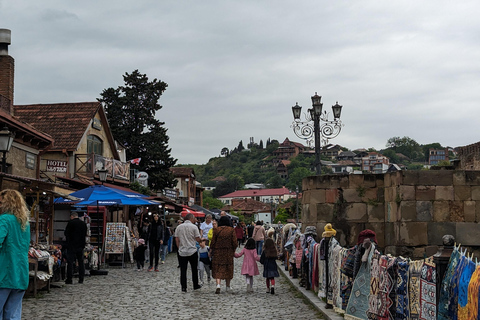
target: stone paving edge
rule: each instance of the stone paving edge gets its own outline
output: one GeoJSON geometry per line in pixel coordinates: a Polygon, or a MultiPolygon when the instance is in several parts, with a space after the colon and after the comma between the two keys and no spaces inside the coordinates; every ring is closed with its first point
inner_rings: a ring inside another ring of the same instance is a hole
{"type": "Polygon", "coordinates": [[[284,270],[284,265],[282,265],[280,261],[277,260],[277,264],[278,268],[282,273],[288,280],[305,298],[309,300],[314,307],[321,313],[322,313],[325,319],[332,320],[344,320],[344,317],[338,314],[332,309],[327,309],[326,304],[311,291],[304,288],[299,285],[298,279],[291,278],[287,271],[284,270]]]}

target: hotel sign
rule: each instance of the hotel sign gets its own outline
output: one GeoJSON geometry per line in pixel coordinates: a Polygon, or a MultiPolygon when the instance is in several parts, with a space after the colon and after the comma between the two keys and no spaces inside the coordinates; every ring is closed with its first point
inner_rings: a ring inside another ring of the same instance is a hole
{"type": "Polygon", "coordinates": [[[47,160],[46,169],[47,172],[53,172],[62,173],[66,173],[67,171],[67,161],[49,160],[47,160]]]}

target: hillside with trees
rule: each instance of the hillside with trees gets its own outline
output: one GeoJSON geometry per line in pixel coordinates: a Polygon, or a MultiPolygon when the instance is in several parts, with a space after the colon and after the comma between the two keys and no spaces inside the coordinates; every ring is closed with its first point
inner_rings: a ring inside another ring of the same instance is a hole
{"type": "MultiPolygon", "coordinates": [[[[273,164],[274,152],[279,146],[279,141],[268,139],[264,146],[262,139],[257,145],[252,138],[250,143],[245,147],[242,140],[232,149],[225,147],[219,150],[219,156],[211,158],[206,165],[181,165],[193,168],[196,174],[197,181],[201,182],[203,187],[216,187],[209,196],[215,198],[243,188],[246,183],[259,183],[264,184],[266,188],[278,188],[284,186],[294,191],[297,185],[300,191],[302,179],[315,174],[314,164],[315,158],[313,154],[301,154],[294,158],[290,159],[291,163],[287,167],[289,175],[288,179],[282,179],[277,173],[273,164]]],[[[429,149],[444,149],[439,142],[422,145],[418,143],[413,139],[408,137],[393,137],[387,140],[386,149],[380,150],[378,152],[390,158],[390,163],[402,164],[407,170],[420,170],[428,163],[429,149]]],[[[322,173],[327,174],[332,173],[328,167],[322,165],[322,173]]],[[[322,158],[322,160],[336,162],[330,158],[322,158]]],[[[367,151],[377,151],[370,147],[367,151]]]]}

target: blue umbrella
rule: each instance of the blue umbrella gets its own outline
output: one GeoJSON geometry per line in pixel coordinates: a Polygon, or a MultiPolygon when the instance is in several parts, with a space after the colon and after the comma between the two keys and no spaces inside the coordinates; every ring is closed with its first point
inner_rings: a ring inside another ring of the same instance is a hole
{"type": "Polygon", "coordinates": [[[95,205],[104,206],[117,205],[121,206],[126,205],[135,205],[139,206],[146,205],[152,205],[159,204],[159,202],[144,199],[138,198],[133,198],[131,199],[121,199],[99,200],[87,200],[76,203],[76,205],[80,206],[85,205],[95,205]]]}
{"type": "Polygon", "coordinates": [[[99,202],[99,206],[101,201],[108,201],[113,202],[108,205],[114,204],[125,205],[144,205],[153,204],[155,203],[145,199],[147,196],[139,193],[126,191],[101,185],[94,185],[72,193],[70,195],[80,199],[76,201],[74,201],[64,198],[58,198],[53,202],[56,204],[81,204],[85,205],[90,204],[97,204],[97,199],[99,202]]]}

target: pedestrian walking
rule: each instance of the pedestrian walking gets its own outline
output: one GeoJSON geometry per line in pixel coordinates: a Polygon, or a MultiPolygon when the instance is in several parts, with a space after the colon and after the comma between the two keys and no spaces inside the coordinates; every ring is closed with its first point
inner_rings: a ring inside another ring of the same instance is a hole
{"type": "Polygon", "coordinates": [[[164,223],[163,226],[163,240],[161,241],[160,248],[160,255],[161,263],[164,264],[166,259],[166,256],[168,252],[168,248],[169,240],[171,236],[171,232],[169,226],[164,223]]]}
{"type": "Polygon", "coordinates": [[[235,229],[235,231],[237,239],[238,246],[239,248],[242,243],[243,245],[244,231],[240,223],[237,223],[234,229],[235,229]]]}
{"type": "Polygon", "coordinates": [[[187,292],[187,271],[188,263],[190,263],[192,273],[193,289],[195,290],[201,288],[198,279],[198,256],[196,243],[201,241],[200,233],[199,230],[195,224],[196,220],[195,216],[190,213],[186,215],[184,223],[183,223],[176,228],[175,234],[178,251],[181,275],[180,279],[182,292],[187,292]]]}
{"type": "Polygon", "coordinates": [[[205,284],[204,283],[204,272],[206,272],[207,276],[207,280],[209,284],[211,280],[211,266],[210,253],[209,255],[210,250],[209,246],[206,246],[206,241],[208,240],[202,239],[199,243],[198,253],[199,257],[198,267],[199,279],[201,285],[205,284]]]}
{"type": "Polygon", "coordinates": [[[209,242],[209,245],[211,245],[211,243],[213,235],[213,230],[218,227],[218,222],[215,220],[213,220],[212,223],[212,228],[209,230],[207,238],[209,242]]]}
{"type": "Polygon", "coordinates": [[[275,294],[274,286],[275,288],[275,277],[279,277],[278,269],[276,264],[277,254],[275,243],[272,238],[266,238],[262,254],[260,258],[260,263],[264,265],[263,277],[266,278],[267,293],[275,294]]]}
{"type": "MultiPolygon", "coordinates": [[[[207,214],[205,218],[205,221],[201,223],[200,228],[200,229],[202,233],[202,237],[207,240],[209,231],[213,228],[212,217],[212,215],[211,214],[207,214]]],[[[209,244],[207,241],[206,245],[208,246],[209,244]]]]}
{"type": "Polygon", "coordinates": [[[245,276],[247,287],[247,292],[253,292],[253,277],[259,274],[257,263],[261,258],[257,255],[256,249],[255,242],[252,238],[249,238],[241,252],[234,254],[235,258],[239,258],[243,255],[244,256],[241,270],[241,274],[245,276]]]}
{"type": "Polygon", "coordinates": [[[135,249],[133,253],[134,258],[137,264],[137,271],[140,271],[144,269],[145,257],[145,251],[147,250],[147,246],[145,244],[145,240],[143,239],[139,239],[138,241],[138,245],[135,249]]]}
{"type": "Polygon", "coordinates": [[[254,228],[255,226],[254,222],[251,222],[247,227],[247,238],[251,238],[253,235],[254,228]]]}
{"type": "Polygon", "coordinates": [[[73,275],[76,261],[78,263],[78,267],[79,279],[78,283],[82,284],[84,280],[85,271],[84,260],[84,250],[86,242],[85,240],[87,232],[87,227],[84,221],[80,220],[77,212],[72,212],[70,215],[70,220],[67,224],[64,233],[66,238],[67,244],[67,277],[65,283],[68,284],[73,284],[73,275]]]}
{"type": "Polygon", "coordinates": [[[160,245],[163,244],[163,227],[158,214],[154,214],[152,223],[149,225],[148,234],[149,247],[150,255],[149,253],[150,259],[150,265],[148,271],[153,271],[154,269],[157,273],[159,271],[158,267],[159,259],[159,255],[160,245]],[[155,263],[155,266],[152,264],[155,263]]]}
{"type": "Polygon", "coordinates": [[[21,319],[22,309],[22,300],[29,283],[29,270],[28,255],[30,239],[29,211],[22,196],[17,190],[6,189],[0,192],[0,207],[1,205],[0,223],[0,319],[21,319]]]}
{"type": "Polygon", "coordinates": [[[230,225],[230,219],[226,216],[222,216],[219,221],[218,227],[213,229],[213,234],[210,249],[211,247],[212,263],[212,275],[216,280],[217,287],[215,293],[219,295],[221,288],[221,280],[224,279],[226,283],[226,292],[230,292],[231,290],[230,282],[233,277],[233,261],[235,250],[237,246],[237,238],[234,229],[230,225]]]}
{"type": "Polygon", "coordinates": [[[266,236],[266,232],[261,221],[257,221],[255,226],[254,229],[252,237],[256,241],[257,255],[261,256],[262,252],[263,244],[266,236]]]}

